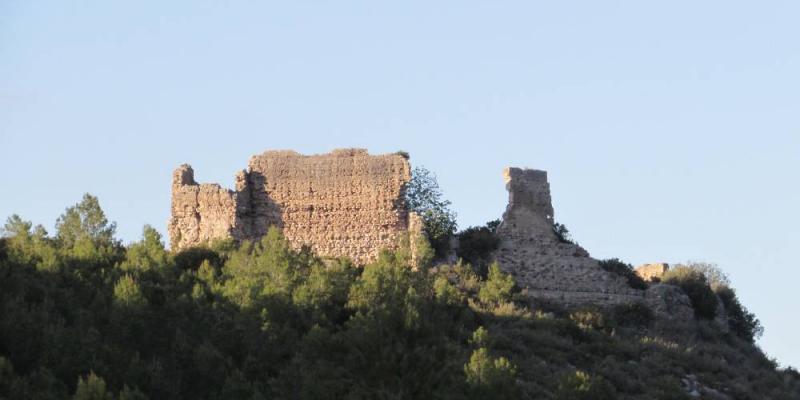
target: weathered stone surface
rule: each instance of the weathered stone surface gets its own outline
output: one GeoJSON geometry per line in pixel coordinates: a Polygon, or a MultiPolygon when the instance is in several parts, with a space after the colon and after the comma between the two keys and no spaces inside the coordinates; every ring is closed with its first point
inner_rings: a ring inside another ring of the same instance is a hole
{"type": "MultiPolygon", "coordinates": [[[[415,239],[422,231],[422,220],[408,210],[404,201],[406,185],[410,179],[410,167],[406,158],[398,154],[372,155],[361,149],[344,149],[321,155],[307,156],[291,151],[270,151],[251,157],[248,168],[235,175],[235,190],[227,190],[215,184],[197,184],[191,166],[181,165],[173,174],[172,216],[168,226],[172,249],[180,249],[205,243],[216,238],[233,238],[237,240],[255,240],[264,235],[271,225],[279,227],[293,247],[309,246],[319,255],[325,257],[351,257],[358,265],[374,260],[380,250],[396,248],[404,234],[409,236],[412,252],[416,247],[415,239]]],[[[586,250],[575,244],[562,241],[554,231],[554,214],[546,171],[509,168],[504,173],[509,196],[509,203],[496,233],[501,241],[495,257],[504,271],[511,274],[530,297],[555,301],[567,306],[589,304],[603,306],[641,301],[652,306],[658,314],[675,315],[679,318],[692,314],[691,304],[679,288],[657,284],[646,291],[629,288],[625,278],[602,269],[586,250]]],[[[648,277],[662,274],[668,268],[664,263],[643,267],[637,272],[648,277]]]]}
{"type": "Polygon", "coordinates": [[[587,304],[606,305],[643,301],[644,291],[630,288],[623,277],[604,271],[595,259],[591,258],[586,250],[575,244],[562,242],[553,230],[554,212],[551,202],[550,188],[545,171],[515,168],[507,168],[504,172],[506,187],[509,193],[509,203],[497,232],[501,244],[495,255],[502,270],[513,275],[518,283],[534,298],[554,300],[567,305],[587,304]]]}
{"type": "Polygon", "coordinates": [[[694,320],[694,311],[689,298],[682,289],[676,286],[665,284],[655,284],[648,288],[645,295],[646,303],[653,311],[658,318],[669,321],[680,321],[685,322],[694,320]]]}
{"type": "Polygon", "coordinates": [[[653,263],[649,264],[644,264],[635,268],[635,273],[645,281],[649,282],[656,281],[660,281],[662,277],[669,269],[669,264],[665,263],[653,263]]]}
{"type": "Polygon", "coordinates": [[[181,248],[208,241],[215,238],[227,237],[236,223],[236,197],[234,193],[215,184],[197,184],[194,180],[194,171],[189,165],[185,164],[174,170],[172,184],[172,216],[169,222],[168,227],[173,248],[181,248]]]}
{"type": "Polygon", "coordinates": [[[717,297],[717,307],[714,321],[715,325],[719,328],[721,332],[728,333],[730,332],[730,326],[728,320],[728,315],[727,310],[722,300],[719,296],[715,296],[717,297]]]}
{"type": "Polygon", "coordinates": [[[173,250],[201,244],[215,238],[256,239],[264,235],[270,226],[277,226],[294,247],[309,246],[319,255],[329,257],[348,256],[360,265],[373,260],[381,249],[397,247],[400,236],[413,230],[412,240],[421,228],[419,221],[407,211],[404,200],[405,187],[410,178],[410,167],[406,158],[398,154],[372,155],[361,149],[344,149],[321,155],[307,156],[291,151],[269,151],[251,158],[248,170],[236,174],[235,191],[224,189],[214,184],[196,184],[191,167],[182,164],[173,174],[172,216],[168,226],[173,250]]]}

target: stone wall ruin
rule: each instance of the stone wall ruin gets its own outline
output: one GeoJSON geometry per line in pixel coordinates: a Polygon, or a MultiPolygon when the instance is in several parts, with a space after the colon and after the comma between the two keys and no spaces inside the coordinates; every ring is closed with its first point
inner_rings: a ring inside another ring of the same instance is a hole
{"type": "Polygon", "coordinates": [[[255,240],[264,235],[271,225],[277,226],[295,249],[307,244],[319,255],[325,257],[348,257],[360,265],[376,259],[379,250],[396,248],[402,235],[410,231],[419,232],[420,226],[415,215],[407,211],[404,200],[405,187],[410,178],[409,160],[399,154],[370,155],[363,149],[342,149],[326,154],[309,156],[290,151],[270,151],[251,157],[248,169],[236,175],[235,190],[227,190],[216,184],[196,184],[191,166],[182,165],[173,173],[172,192],[172,215],[167,225],[172,249],[182,249],[203,244],[217,238],[233,238],[237,240],[255,240]]]}
{"type": "MultiPolygon", "coordinates": [[[[419,216],[408,211],[404,199],[411,172],[407,157],[399,154],[369,155],[365,149],[344,149],[327,154],[308,156],[291,151],[270,151],[251,157],[248,168],[236,174],[234,191],[215,184],[197,184],[191,166],[183,164],[174,171],[172,182],[172,214],[168,226],[172,250],[178,250],[207,243],[213,239],[258,240],[272,226],[279,227],[294,249],[308,244],[316,254],[325,257],[348,257],[360,266],[374,260],[382,249],[395,249],[402,237],[409,237],[413,252],[416,236],[423,231],[419,216]]],[[[508,168],[503,172],[510,200],[497,231],[500,244],[494,255],[502,270],[512,275],[530,298],[551,301],[567,306],[597,305],[604,306],[635,302],[645,302],[655,310],[675,315],[687,314],[688,297],[672,286],[655,285],[646,290],[632,289],[624,277],[606,271],[579,245],[564,241],[554,232],[554,213],[546,171],[508,168]]],[[[639,270],[639,274],[664,272],[665,266],[661,264],[639,270]]]]}
{"type": "Polygon", "coordinates": [[[602,270],[598,261],[590,257],[588,252],[577,244],[562,241],[554,231],[554,212],[551,201],[550,188],[545,171],[507,167],[503,173],[509,195],[509,202],[501,223],[497,229],[500,244],[495,256],[502,270],[513,275],[516,281],[532,298],[551,300],[564,304],[586,304],[607,305],[643,301],[645,293],[641,290],[632,289],[621,276],[602,270]]]}

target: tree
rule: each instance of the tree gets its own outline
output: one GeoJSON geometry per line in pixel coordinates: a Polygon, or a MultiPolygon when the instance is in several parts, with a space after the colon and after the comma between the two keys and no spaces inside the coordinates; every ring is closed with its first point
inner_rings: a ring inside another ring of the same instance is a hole
{"type": "Polygon", "coordinates": [[[516,372],[516,368],[504,357],[494,358],[490,357],[488,349],[483,346],[473,351],[468,364],[464,367],[467,383],[471,385],[482,386],[491,386],[507,384],[513,384],[514,376],[516,372]]]}
{"type": "Polygon", "coordinates": [[[469,360],[463,368],[467,384],[470,386],[472,397],[482,399],[502,399],[519,397],[515,383],[516,367],[505,357],[492,358],[489,350],[490,338],[485,328],[479,327],[473,334],[469,342],[476,347],[472,353],[469,360]]]}
{"type": "Polygon", "coordinates": [[[30,232],[32,225],[31,221],[26,221],[16,214],[12,214],[7,220],[4,226],[0,231],[0,236],[8,238],[26,238],[30,236],[30,232]]]}
{"type": "Polygon", "coordinates": [[[694,274],[701,274],[705,279],[709,287],[722,303],[725,309],[728,324],[732,332],[738,336],[752,343],[757,338],[763,334],[763,327],[757,317],[746,309],[741,303],[738,298],[735,291],[731,286],[729,277],[717,264],[704,262],[691,261],[684,264],[680,264],[674,269],[681,269],[694,272],[694,274]]]}
{"type": "Polygon", "coordinates": [[[165,267],[169,265],[169,256],[164,246],[161,235],[158,231],[149,225],[145,225],[143,229],[142,240],[132,244],[128,247],[126,254],[126,259],[119,267],[124,270],[141,270],[145,271],[160,267],[165,267]]]}
{"type": "Polygon", "coordinates": [[[481,288],[478,296],[481,302],[485,304],[499,304],[508,302],[512,300],[512,291],[515,284],[514,280],[510,275],[503,273],[500,269],[499,265],[495,262],[490,266],[487,279],[485,283],[481,288]]]}
{"type": "Polygon", "coordinates": [[[106,384],[102,378],[97,376],[94,372],[90,372],[86,379],[79,378],[76,392],[72,400],[113,400],[113,394],[107,391],[106,384]]]}
{"type": "Polygon", "coordinates": [[[411,179],[406,187],[406,203],[410,211],[416,212],[422,218],[425,232],[436,254],[440,258],[446,256],[450,249],[450,241],[457,229],[456,214],[449,208],[452,203],[444,198],[435,175],[424,167],[415,167],[412,172],[411,179]]]}
{"type": "Polygon", "coordinates": [[[88,240],[97,245],[109,245],[114,244],[114,235],[116,227],[115,223],[109,223],[103,211],[100,206],[98,198],[87,193],[83,197],[82,201],[73,206],[66,209],[64,213],[58,219],[56,223],[56,238],[60,241],[63,246],[68,248],[73,247],[79,242],[83,240],[88,240]]]}
{"type": "Polygon", "coordinates": [[[729,327],[734,334],[752,343],[763,334],[764,329],[757,317],[743,306],[738,298],[734,289],[724,285],[720,285],[713,289],[724,305],[728,320],[729,327]]]}
{"type": "Polygon", "coordinates": [[[716,264],[704,262],[691,261],[684,264],[675,265],[678,267],[685,267],[698,272],[704,275],[710,287],[714,289],[718,286],[730,286],[730,280],[726,273],[716,264]]]}
{"type": "Polygon", "coordinates": [[[616,399],[616,391],[610,383],[601,377],[593,377],[583,371],[578,370],[572,373],[566,374],[559,383],[556,395],[556,399],[561,400],[607,400],[616,399]]]}
{"type": "Polygon", "coordinates": [[[136,307],[144,305],[146,301],[137,282],[133,278],[132,276],[126,274],[118,280],[114,287],[114,303],[121,306],[128,307],[136,307]]]}
{"type": "Polygon", "coordinates": [[[250,306],[267,297],[274,296],[289,299],[293,290],[298,283],[298,279],[305,268],[301,263],[296,262],[297,258],[290,248],[288,243],[277,228],[273,226],[268,231],[257,243],[244,243],[238,250],[231,254],[222,270],[228,279],[223,290],[226,296],[241,306],[250,306]]]}
{"type": "Polygon", "coordinates": [[[485,273],[486,264],[490,258],[492,253],[498,248],[500,241],[495,232],[497,221],[492,221],[481,227],[470,227],[461,232],[457,235],[458,241],[457,256],[485,273]]]}
{"type": "Polygon", "coordinates": [[[691,301],[696,317],[712,320],[715,317],[718,304],[717,297],[709,286],[704,274],[696,270],[684,266],[680,266],[668,271],[662,276],[662,282],[680,287],[687,295],[691,301]]]}
{"type": "Polygon", "coordinates": [[[47,232],[44,227],[38,225],[31,230],[32,226],[31,222],[24,220],[14,213],[7,221],[4,227],[0,230],[7,244],[6,252],[12,260],[22,264],[29,264],[36,265],[37,269],[42,270],[54,270],[58,266],[60,261],[55,247],[52,240],[47,236],[47,232]]]}

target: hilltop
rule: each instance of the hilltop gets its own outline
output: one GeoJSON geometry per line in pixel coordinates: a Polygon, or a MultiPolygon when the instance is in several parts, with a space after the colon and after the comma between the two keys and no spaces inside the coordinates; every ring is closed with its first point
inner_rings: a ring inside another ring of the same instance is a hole
{"type": "Polygon", "coordinates": [[[123,246],[95,197],[87,195],[59,218],[53,235],[15,215],[6,221],[0,245],[0,398],[151,399],[385,399],[795,399],[800,398],[800,375],[794,369],[781,369],[753,343],[763,328],[739,301],[722,271],[710,264],[655,265],[637,270],[619,260],[597,260],[571,240],[568,229],[555,221],[546,172],[512,167],[503,172],[510,199],[502,220],[458,231],[434,179],[422,169],[411,169],[406,153],[372,156],[361,150],[345,150],[318,157],[273,151],[252,158],[249,169],[237,174],[235,190],[195,182],[192,167],[180,166],[173,177],[173,209],[170,250],[156,230],[145,225],[141,241],[123,246]]]}

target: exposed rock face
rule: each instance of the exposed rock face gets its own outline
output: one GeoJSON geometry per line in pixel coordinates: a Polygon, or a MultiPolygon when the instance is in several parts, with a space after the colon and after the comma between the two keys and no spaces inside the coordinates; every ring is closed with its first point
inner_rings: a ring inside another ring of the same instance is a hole
{"type": "Polygon", "coordinates": [[[654,263],[652,264],[646,264],[636,267],[634,271],[640,277],[645,281],[649,282],[656,281],[660,281],[662,277],[669,269],[669,265],[666,263],[654,263]]]}
{"type": "Polygon", "coordinates": [[[717,297],[717,307],[714,322],[717,327],[723,332],[726,333],[730,332],[730,326],[728,320],[728,315],[727,310],[722,300],[719,296],[715,296],[717,297]]]}
{"type": "Polygon", "coordinates": [[[195,184],[192,168],[184,164],[176,170],[173,176],[172,214],[168,228],[173,250],[201,244],[211,239],[231,237],[238,240],[252,240],[263,236],[272,225],[277,226],[294,247],[309,246],[319,255],[331,257],[348,256],[360,265],[373,260],[381,249],[396,248],[400,237],[413,229],[412,240],[422,228],[417,219],[407,211],[404,200],[405,187],[410,178],[410,167],[407,159],[397,154],[371,156],[362,149],[344,149],[321,155],[307,156],[291,151],[270,151],[251,157],[248,170],[236,174],[236,191],[226,190],[215,184],[195,184]]]}
{"type": "Polygon", "coordinates": [[[676,286],[665,284],[655,284],[646,290],[646,303],[653,311],[658,318],[668,321],[694,321],[694,312],[691,301],[682,289],[676,286]]]}
{"type": "Polygon", "coordinates": [[[509,203],[497,232],[501,243],[495,256],[502,269],[514,276],[518,284],[528,291],[529,295],[535,298],[554,300],[567,305],[588,304],[607,305],[643,301],[644,291],[630,288],[625,279],[602,269],[596,260],[590,257],[588,252],[576,244],[562,242],[553,230],[554,214],[546,171],[512,168],[507,168],[504,172],[506,187],[509,192],[509,203]]]}

